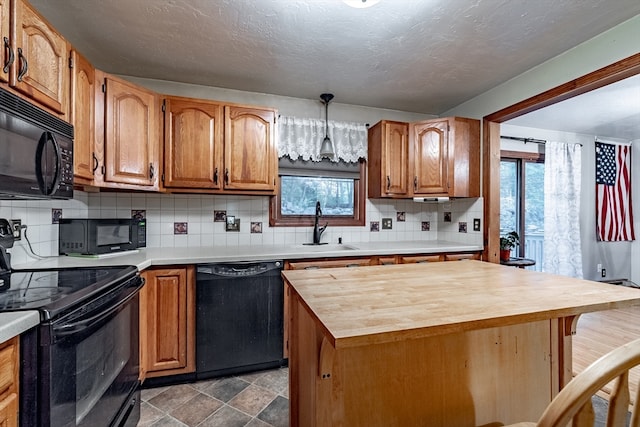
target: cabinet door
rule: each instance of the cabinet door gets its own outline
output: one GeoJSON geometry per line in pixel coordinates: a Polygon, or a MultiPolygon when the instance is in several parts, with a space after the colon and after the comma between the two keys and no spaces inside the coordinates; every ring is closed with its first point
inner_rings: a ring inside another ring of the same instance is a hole
{"type": "Polygon", "coordinates": [[[409,152],[408,123],[389,121],[381,121],[368,130],[368,175],[369,179],[368,194],[371,198],[384,197],[406,196],[410,191],[408,186],[409,180],[409,152]]]}
{"type": "Polygon", "coordinates": [[[130,184],[158,188],[159,109],[156,95],[152,92],[128,82],[110,77],[105,79],[106,90],[105,101],[105,136],[104,151],[106,171],[104,180],[113,183],[130,184]]]}
{"type": "Polygon", "coordinates": [[[194,372],[195,368],[195,307],[194,296],[195,292],[194,267],[190,266],[185,268],[173,268],[151,269],[144,272],[146,282],[141,293],[141,318],[141,338],[141,366],[148,377],[194,372]]]}
{"type": "Polygon", "coordinates": [[[409,156],[408,125],[404,123],[387,123],[384,127],[384,134],[382,162],[383,168],[385,172],[385,192],[388,194],[403,195],[408,193],[407,178],[408,174],[409,156]]]}
{"type": "Polygon", "coordinates": [[[93,180],[94,173],[98,166],[94,148],[95,140],[95,71],[92,65],[80,54],[74,50],[71,54],[71,97],[70,120],[74,127],[74,177],[84,179],[90,182],[93,180]]]}
{"type": "Polygon", "coordinates": [[[11,63],[11,61],[15,59],[15,54],[11,45],[10,24],[10,0],[0,0],[0,43],[2,43],[2,50],[0,56],[1,65],[0,66],[0,82],[9,82],[9,74],[11,63]]]}
{"type": "Polygon", "coordinates": [[[413,190],[414,194],[448,194],[447,171],[448,154],[447,156],[448,143],[449,123],[447,119],[442,120],[432,120],[414,123],[411,124],[411,133],[413,148],[413,168],[414,172],[413,183],[413,190]]]}
{"type": "Polygon", "coordinates": [[[0,426],[5,427],[18,427],[18,399],[16,393],[12,393],[3,399],[0,400],[0,426]]]}
{"type": "Polygon", "coordinates": [[[222,114],[223,110],[220,104],[180,98],[166,98],[165,103],[165,134],[164,187],[217,189],[221,189],[222,177],[222,143],[223,131],[222,114]]]}
{"type": "Polygon", "coordinates": [[[264,109],[234,106],[225,106],[225,122],[224,189],[231,189],[267,191],[271,192],[275,191],[277,171],[277,152],[275,144],[275,111],[271,109],[264,109]]]}
{"type": "Polygon", "coordinates": [[[5,342],[0,344],[0,426],[5,427],[17,427],[18,423],[18,408],[17,401],[19,369],[20,363],[19,337],[15,337],[5,342]]]}
{"type": "Polygon", "coordinates": [[[16,9],[15,39],[16,58],[11,76],[11,84],[19,91],[59,114],[66,117],[69,97],[68,48],[66,40],[51,27],[25,2],[19,0],[15,1],[16,9]]]}

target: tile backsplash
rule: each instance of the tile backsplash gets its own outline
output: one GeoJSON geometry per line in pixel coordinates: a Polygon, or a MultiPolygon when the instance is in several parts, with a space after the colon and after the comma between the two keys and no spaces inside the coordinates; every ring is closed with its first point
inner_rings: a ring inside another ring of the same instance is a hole
{"type": "MultiPolygon", "coordinates": [[[[312,227],[269,227],[269,198],[264,196],[202,195],[184,195],[104,192],[92,193],[77,191],[73,200],[59,201],[0,201],[0,218],[21,219],[34,252],[41,256],[58,256],[58,225],[54,224],[56,216],[101,218],[130,217],[134,214],[144,214],[147,219],[147,247],[181,247],[300,244],[312,241],[312,227]]],[[[344,243],[377,241],[444,240],[477,245],[482,245],[482,231],[474,231],[474,220],[483,218],[483,198],[470,198],[436,204],[416,203],[411,200],[367,200],[365,227],[328,227],[322,236],[322,242],[337,243],[340,237],[344,243]]],[[[30,253],[25,237],[11,249],[13,263],[18,264],[36,260],[30,253]]]]}

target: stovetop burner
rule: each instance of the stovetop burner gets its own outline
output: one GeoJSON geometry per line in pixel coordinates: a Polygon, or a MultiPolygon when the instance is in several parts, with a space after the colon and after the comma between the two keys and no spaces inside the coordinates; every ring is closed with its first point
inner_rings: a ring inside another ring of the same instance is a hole
{"type": "Polygon", "coordinates": [[[57,314],[81,303],[95,294],[108,291],[111,286],[136,275],[137,269],[132,266],[121,266],[117,267],[85,268],[74,268],[53,270],[13,271],[0,273],[0,311],[40,310],[42,320],[49,319],[57,314]]]}

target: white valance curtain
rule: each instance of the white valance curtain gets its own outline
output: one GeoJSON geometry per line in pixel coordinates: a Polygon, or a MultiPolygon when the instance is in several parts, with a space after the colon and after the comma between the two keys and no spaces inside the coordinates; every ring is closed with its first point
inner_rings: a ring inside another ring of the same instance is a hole
{"type": "Polygon", "coordinates": [[[543,271],[551,273],[580,278],[583,278],[580,230],[581,160],[581,145],[548,141],[545,145],[544,204],[544,226],[543,271]]]}
{"type": "MultiPolygon", "coordinates": [[[[278,157],[288,156],[293,160],[297,159],[317,161],[322,160],[319,155],[320,147],[325,136],[325,121],[317,119],[290,117],[281,116],[279,120],[278,157]]],[[[335,155],[333,161],[337,162],[340,159],[346,162],[358,162],[360,158],[367,159],[367,129],[365,124],[328,121],[328,135],[333,144],[335,155]]]]}

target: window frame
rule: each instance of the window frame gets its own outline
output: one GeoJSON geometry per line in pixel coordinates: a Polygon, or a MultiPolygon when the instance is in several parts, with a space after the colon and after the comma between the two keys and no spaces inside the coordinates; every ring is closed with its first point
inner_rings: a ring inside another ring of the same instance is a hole
{"type": "MultiPolygon", "coordinates": [[[[360,159],[359,164],[359,178],[354,180],[354,212],[353,216],[340,216],[322,215],[322,223],[328,223],[329,226],[364,226],[366,219],[366,161],[360,159]]],[[[277,180],[276,189],[276,194],[270,197],[269,208],[269,226],[274,227],[314,226],[315,215],[281,215],[281,176],[279,175],[277,180]]]]}

